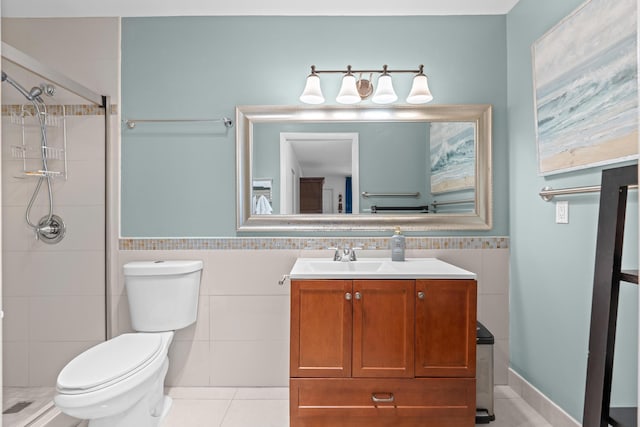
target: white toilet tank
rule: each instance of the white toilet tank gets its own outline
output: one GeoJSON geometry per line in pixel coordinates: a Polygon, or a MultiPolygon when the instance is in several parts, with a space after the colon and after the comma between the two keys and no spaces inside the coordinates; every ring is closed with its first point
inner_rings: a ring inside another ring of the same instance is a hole
{"type": "Polygon", "coordinates": [[[199,292],[203,262],[199,260],[189,261],[153,261],[131,262],[124,265],[125,286],[127,291],[133,329],[142,332],[154,332],[174,330],[184,328],[195,322],[197,315],[197,311],[199,292]]]}

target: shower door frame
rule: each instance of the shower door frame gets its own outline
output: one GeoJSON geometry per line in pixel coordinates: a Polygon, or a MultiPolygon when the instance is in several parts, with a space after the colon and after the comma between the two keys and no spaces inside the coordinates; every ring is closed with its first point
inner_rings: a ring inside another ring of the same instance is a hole
{"type": "MultiPolygon", "coordinates": [[[[105,299],[104,340],[111,336],[111,326],[109,320],[111,305],[109,286],[112,277],[112,273],[110,268],[112,255],[115,251],[114,247],[115,241],[112,234],[112,227],[114,216],[113,204],[114,196],[112,161],[118,157],[112,157],[111,128],[112,115],[111,96],[101,95],[42,63],[36,59],[6,43],[2,41],[0,49],[0,54],[2,58],[82,98],[99,107],[104,109],[105,166],[105,222],[104,226],[105,246],[105,270],[104,291],[105,299]]],[[[0,288],[2,283],[2,264],[0,258],[0,288]]],[[[2,375],[0,375],[0,398],[3,382],[2,375]]],[[[0,340],[0,362],[2,359],[2,344],[0,340]]],[[[0,204],[0,215],[2,215],[2,208],[0,204]]],[[[0,297],[3,296],[0,289],[0,297]]],[[[0,237],[2,236],[0,228],[0,237]]]]}

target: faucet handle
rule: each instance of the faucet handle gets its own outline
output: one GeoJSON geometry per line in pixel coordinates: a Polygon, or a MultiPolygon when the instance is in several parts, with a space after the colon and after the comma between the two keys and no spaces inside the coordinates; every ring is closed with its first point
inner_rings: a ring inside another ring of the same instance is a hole
{"type": "Polygon", "coordinates": [[[360,250],[363,248],[359,247],[352,247],[350,251],[350,261],[356,261],[357,259],[356,252],[354,251],[358,250],[360,250]]]}
{"type": "Polygon", "coordinates": [[[340,261],[341,259],[340,249],[336,247],[330,247],[326,249],[333,250],[334,250],[334,255],[333,260],[336,261],[340,261]]]}

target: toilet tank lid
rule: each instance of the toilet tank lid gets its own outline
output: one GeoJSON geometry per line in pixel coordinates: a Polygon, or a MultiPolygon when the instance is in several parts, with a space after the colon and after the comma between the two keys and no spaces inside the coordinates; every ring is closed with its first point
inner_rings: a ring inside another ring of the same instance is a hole
{"type": "Polygon", "coordinates": [[[202,270],[203,266],[203,262],[200,260],[160,260],[158,261],[143,261],[129,262],[123,266],[124,274],[126,276],[146,276],[183,274],[190,273],[202,270]]]}

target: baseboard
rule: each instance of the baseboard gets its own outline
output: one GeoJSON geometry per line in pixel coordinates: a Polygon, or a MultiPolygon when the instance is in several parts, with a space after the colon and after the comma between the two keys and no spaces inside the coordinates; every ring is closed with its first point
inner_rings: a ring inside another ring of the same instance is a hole
{"type": "Polygon", "coordinates": [[[554,427],[581,427],[581,424],[565,411],[511,368],[509,368],[508,375],[508,385],[528,404],[537,412],[542,416],[554,427]]]}

